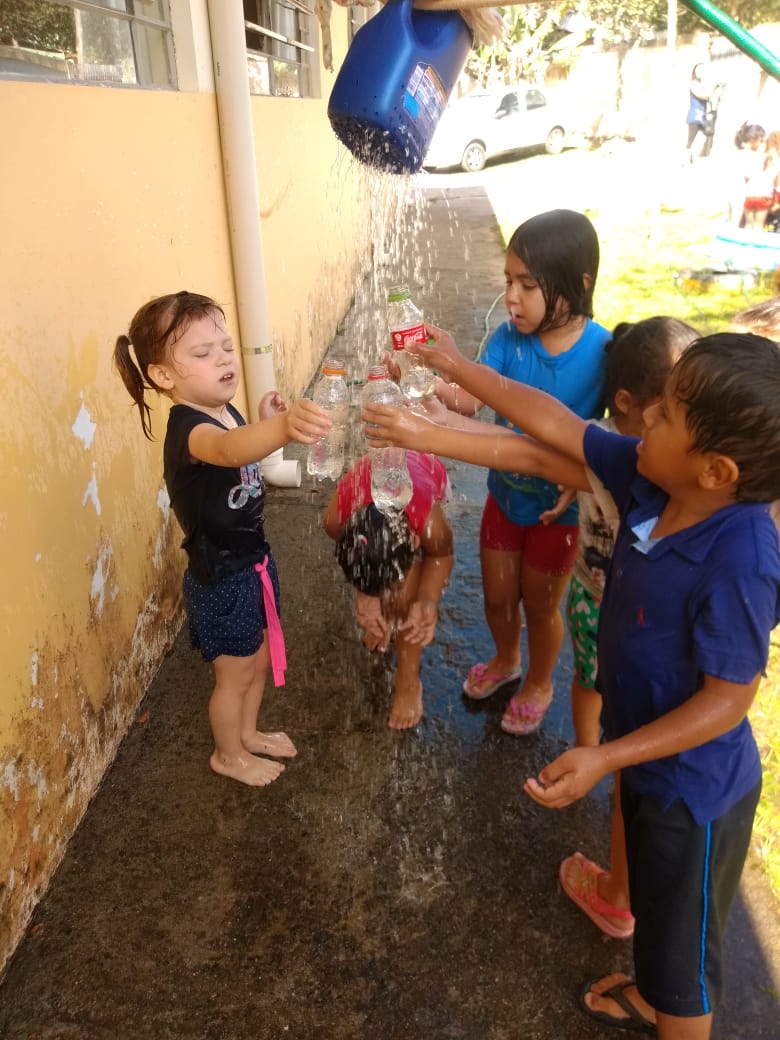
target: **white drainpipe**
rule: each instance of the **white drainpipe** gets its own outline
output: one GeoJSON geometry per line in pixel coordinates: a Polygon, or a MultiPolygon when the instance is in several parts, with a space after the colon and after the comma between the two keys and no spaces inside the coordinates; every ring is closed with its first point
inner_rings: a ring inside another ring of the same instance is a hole
{"type": "MultiPolygon", "coordinates": [[[[247,69],[243,0],[207,0],[221,139],[221,146],[230,225],[231,246],[245,381],[249,407],[254,410],[261,396],[276,387],[266,289],[254,139],[247,69]]],[[[299,487],[301,482],[301,468],[298,460],[283,460],[283,448],[279,449],[262,461],[262,474],[270,484],[281,487],[299,487]]]]}

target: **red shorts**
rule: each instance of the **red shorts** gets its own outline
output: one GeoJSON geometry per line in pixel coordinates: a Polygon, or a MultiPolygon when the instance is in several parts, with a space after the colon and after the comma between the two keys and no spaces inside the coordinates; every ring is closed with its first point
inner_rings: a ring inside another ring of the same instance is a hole
{"type": "Polygon", "coordinates": [[[572,571],[577,554],[579,531],[578,525],[551,524],[547,525],[539,524],[527,526],[514,523],[503,514],[492,495],[488,494],[483,513],[480,534],[480,544],[482,548],[497,551],[519,553],[527,564],[535,570],[553,576],[564,576],[572,571]]]}

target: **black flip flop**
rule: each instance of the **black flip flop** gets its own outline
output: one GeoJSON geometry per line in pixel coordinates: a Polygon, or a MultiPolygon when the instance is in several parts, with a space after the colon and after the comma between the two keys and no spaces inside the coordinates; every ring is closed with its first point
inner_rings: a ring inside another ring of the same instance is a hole
{"type": "Polygon", "coordinates": [[[582,1010],[591,1018],[606,1026],[647,1035],[657,1036],[657,1029],[655,1024],[648,1019],[629,1001],[624,992],[627,987],[636,985],[633,979],[628,979],[613,986],[599,995],[613,999],[629,1017],[625,1018],[617,1017],[590,1008],[585,1001],[585,996],[600,979],[591,979],[583,987],[579,995],[579,1003],[582,1010]]]}

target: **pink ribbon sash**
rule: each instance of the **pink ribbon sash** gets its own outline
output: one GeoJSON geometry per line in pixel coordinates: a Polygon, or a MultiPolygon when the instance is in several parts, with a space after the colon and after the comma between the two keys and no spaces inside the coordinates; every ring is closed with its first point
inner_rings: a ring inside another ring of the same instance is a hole
{"type": "Polygon", "coordinates": [[[276,601],[272,581],[267,569],[267,556],[263,561],[254,565],[260,577],[266,617],[269,646],[269,653],[272,669],[275,687],[286,685],[284,673],[287,667],[286,648],[281,624],[276,607],[276,601]]]}

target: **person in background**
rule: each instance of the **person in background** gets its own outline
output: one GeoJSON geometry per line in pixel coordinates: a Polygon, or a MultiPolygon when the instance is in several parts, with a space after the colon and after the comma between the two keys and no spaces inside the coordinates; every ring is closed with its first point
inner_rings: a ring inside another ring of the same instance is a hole
{"type": "Polygon", "coordinates": [[[412,498],[403,511],[379,511],[371,497],[371,456],[362,456],[340,480],[323,514],[323,529],[336,543],[336,557],[348,581],[355,587],[355,618],[364,632],[364,643],[369,650],[385,653],[393,641],[397,660],[393,699],[388,724],[391,729],[410,729],[419,723],[423,714],[423,691],[420,672],[422,649],[433,640],[438,619],[438,605],[453,568],[453,535],[444,509],[449,493],[448,475],[442,463],[434,456],[408,450],[407,463],[412,484],[412,498]]]}
{"type": "Polygon", "coordinates": [[[276,565],[265,536],[263,515],[265,490],[259,461],[292,440],[309,445],[326,434],[331,425],[327,413],[312,402],[299,399],[288,410],[275,390],[263,396],[258,406],[260,421],[248,424],[231,402],[237,391],[240,368],[222,308],[209,297],[185,291],[155,298],[137,310],[127,333],[117,337],[113,358],[119,375],[139,412],[144,435],[152,440],[150,408],[144,396],[148,390],[172,400],[164,446],[164,477],[173,511],[183,531],[188,563],[182,582],[191,643],[214,668],[215,684],[207,709],[215,746],[209,762],[214,772],[254,787],[265,786],[280,776],[285,766],[275,759],[295,757],[296,749],[286,733],[259,732],[257,725],[269,666],[276,686],[283,686],[286,655],[279,617],[279,583],[276,565]]]}
{"type": "MultiPolygon", "coordinates": [[[[522,472],[491,468],[480,534],[480,555],[486,620],[496,648],[489,660],[472,665],[463,685],[465,696],[478,701],[521,679],[520,641],[524,612],[528,643],[527,669],[519,692],[510,699],[501,721],[502,730],[514,735],[528,735],[539,729],[553,696],[552,674],[565,636],[560,607],[576,557],[578,532],[576,502],[552,523],[544,524],[539,517],[559,500],[556,484],[522,472]]],[[[592,223],[581,213],[559,208],[527,219],[513,233],[505,256],[505,302],[510,318],[491,335],[480,363],[503,376],[548,391],[587,420],[603,414],[604,347],[610,333],[592,320],[594,291],[599,265],[598,237],[592,223]]],[[[477,397],[460,389],[457,384],[437,380],[436,393],[446,406],[458,413],[472,417],[483,404],[477,397]]],[[[523,431],[497,412],[495,423],[523,431]]]]}
{"type": "Polygon", "coordinates": [[[708,157],[711,152],[717,116],[717,108],[722,88],[720,84],[712,85],[709,67],[702,61],[693,66],[689,87],[689,104],[686,119],[688,131],[686,151],[688,163],[694,160],[693,146],[700,133],[703,138],[700,153],[700,157],[708,157]]]}
{"type": "Polygon", "coordinates": [[[771,202],[764,223],[764,230],[777,233],[780,229],[780,130],[773,130],[767,136],[765,146],[766,152],[765,168],[768,174],[767,187],[771,187],[771,202]]]}
{"type": "Polygon", "coordinates": [[[730,220],[741,228],[762,228],[772,202],[772,177],[766,171],[765,128],[759,124],[744,122],[736,133],[734,141],[737,153],[733,177],[732,194],[729,205],[730,220]]]}

